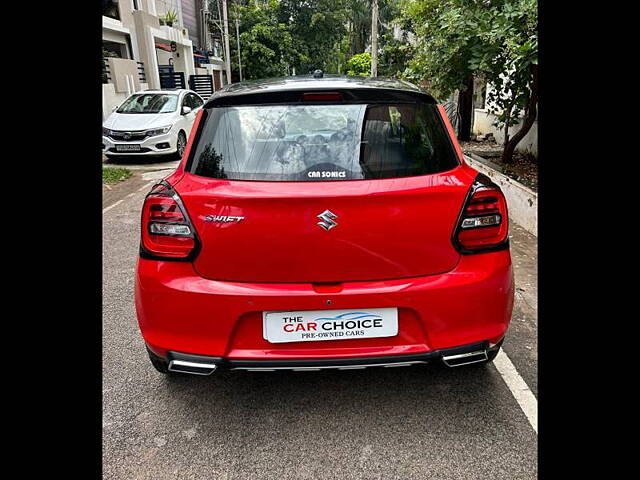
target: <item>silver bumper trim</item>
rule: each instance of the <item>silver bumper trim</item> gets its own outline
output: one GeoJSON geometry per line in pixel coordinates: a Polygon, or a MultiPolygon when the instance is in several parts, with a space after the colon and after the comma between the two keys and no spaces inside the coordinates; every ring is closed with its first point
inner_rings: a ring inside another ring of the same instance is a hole
{"type": "Polygon", "coordinates": [[[383,367],[387,368],[394,367],[400,367],[409,366],[417,364],[424,364],[429,363],[426,361],[410,361],[408,362],[380,363],[357,365],[335,365],[303,367],[296,367],[292,366],[263,368],[261,367],[234,367],[230,370],[240,370],[258,372],[266,372],[283,371],[287,370],[292,371],[305,371],[336,370],[358,370],[373,367],[383,367]]]}
{"type": "Polygon", "coordinates": [[[186,373],[198,375],[211,375],[218,367],[214,364],[200,363],[181,360],[171,360],[168,366],[168,370],[173,372],[186,373]],[[198,371],[193,369],[201,369],[204,371],[198,371]]]}
{"type": "Polygon", "coordinates": [[[445,356],[442,357],[442,361],[449,367],[454,367],[487,361],[488,359],[486,350],[477,351],[460,354],[445,356]]]}

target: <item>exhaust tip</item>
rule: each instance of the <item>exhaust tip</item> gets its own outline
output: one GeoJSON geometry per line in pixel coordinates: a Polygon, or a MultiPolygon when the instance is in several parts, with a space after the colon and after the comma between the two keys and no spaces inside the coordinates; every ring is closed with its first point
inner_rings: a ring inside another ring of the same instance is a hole
{"type": "Polygon", "coordinates": [[[200,375],[210,375],[217,369],[217,365],[213,364],[194,362],[187,361],[181,360],[172,360],[169,362],[168,369],[169,371],[174,372],[191,374],[200,375]]]}
{"type": "Polygon", "coordinates": [[[449,367],[454,367],[466,365],[476,363],[485,362],[488,360],[488,356],[486,350],[476,351],[453,355],[443,356],[442,360],[445,365],[449,367]]]}

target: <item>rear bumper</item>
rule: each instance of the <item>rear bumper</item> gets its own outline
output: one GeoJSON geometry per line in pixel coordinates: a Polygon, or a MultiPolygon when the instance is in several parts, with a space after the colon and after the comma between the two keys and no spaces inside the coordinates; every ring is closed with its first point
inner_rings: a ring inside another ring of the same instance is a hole
{"type": "Polygon", "coordinates": [[[279,362],[293,362],[298,365],[305,361],[333,363],[361,358],[368,362],[377,357],[400,356],[407,358],[418,355],[420,360],[437,356],[441,350],[483,342],[490,348],[504,337],[511,318],[514,290],[510,253],[506,250],[500,252],[463,256],[455,269],[447,273],[416,278],[381,281],[344,283],[331,291],[309,284],[267,284],[214,281],[200,277],[189,263],[139,259],[135,284],[136,309],[140,328],[145,341],[153,353],[166,359],[171,352],[217,357],[226,365],[248,365],[252,362],[266,362],[273,367],[279,362]],[[377,308],[398,307],[399,333],[394,337],[271,344],[262,335],[262,311],[377,308]]]}
{"type": "Polygon", "coordinates": [[[479,362],[487,359],[487,354],[496,351],[502,345],[502,340],[491,347],[488,341],[475,343],[458,347],[410,355],[392,355],[373,357],[318,359],[272,360],[242,360],[196,355],[192,355],[169,351],[166,358],[162,359],[169,365],[169,370],[206,375],[221,370],[272,371],[292,370],[296,371],[345,370],[361,369],[373,367],[395,367],[425,364],[435,361],[442,362],[451,367],[479,362]],[[191,369],[181,369],[179,364],[172,368],[173,363],[190,365],[191,369]],[[452,364],[448,359],[454,359],[452,364]]]}

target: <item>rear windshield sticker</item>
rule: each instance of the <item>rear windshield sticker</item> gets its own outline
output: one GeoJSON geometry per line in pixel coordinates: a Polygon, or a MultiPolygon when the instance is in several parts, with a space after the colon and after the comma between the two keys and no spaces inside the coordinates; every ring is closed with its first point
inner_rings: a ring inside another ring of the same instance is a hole
{"type": "Polygon", "coordinates": [[[307,173],[309,178],[346,178],[346,171],[311,171],[307,173]]]}

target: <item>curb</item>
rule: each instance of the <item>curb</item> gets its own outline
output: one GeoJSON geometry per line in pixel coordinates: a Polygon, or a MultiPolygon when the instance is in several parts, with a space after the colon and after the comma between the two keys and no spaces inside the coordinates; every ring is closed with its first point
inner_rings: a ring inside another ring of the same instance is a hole
{"type": "Polygon", "coordinates": [[[509,216],[512,220],[530,233],[537,237],[537,218],[538,194],[525,186],[489,166],[490,162],[476,155],[470,156],[465,153],[465,159],[470,166],[491,178],[494,182],[500,186],[506,198],[509,212],[509,216]]]}

